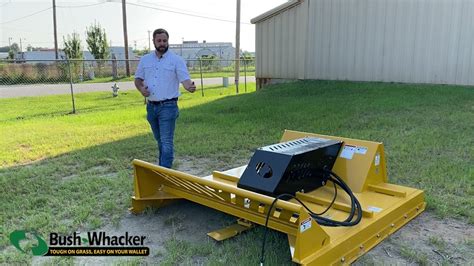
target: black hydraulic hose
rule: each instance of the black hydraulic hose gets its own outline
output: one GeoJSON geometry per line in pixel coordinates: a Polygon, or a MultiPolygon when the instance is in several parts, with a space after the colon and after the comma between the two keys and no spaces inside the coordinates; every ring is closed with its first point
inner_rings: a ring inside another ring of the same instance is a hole
{"type": "Polygon", "coordinates": [[[351,198],[351,211],[349,215],[346,220],[342,221],[336,221],[323,217],[313,217],[320,225],[331,226],[351,226],[355,225],[359,223],[362,217],[362,208],[357,198],[355,197],[350,189],[344,181],[338,175],[331,171],[328,171],[334,179],[332,181],[339,185],[351,198]],[[353,222],[352,220],[354,215],[357,210],[357,217],[353,222]]]}
{"type": "Polygon", "coordinates": [[[329,179],[334,185],[335,191],[335,195],[332,201],[328,207],[324,211],[320,213],[315,213],[304,204],[301,200],[297,198],[293,195],[284,193],[277,196],[273,201],[267,213],[265,221],[265,229],[263,238],[262,243],[260,265],[263,265],[264,261],[264,257],[266,237],[268,229],[268,223],[270,215],[274,206],[278,200],[284,197],[292,198],[296,200],[307,210],[310,215],[319,225],[324,226],[334,227],[339,226],[352,226],[356,225],[361,221],[362,215],[362,208],[360,203],[346,183],[335,173],[329,170],[322,170],[326,172],[331,175],[329,179]],[[351,200],[351,210],[349,216],[343,221],[338,221],[323,217],[319,216],[325,213],[331,208],[335,201],[337,197],[337,190],[336,185],[342,188],[349,196],[351,200]],[[355,215],[357,216],[355,220],[353,220],[355,215]]]}
{"type": "Polygon", "coordinates": [[[268,223],[271,212],[274,206],[279,199],[283,197],[287,197],[294,198],[294,196],[290,194],[280,194],[274,199],[266,216],[265,224],[265,228],[262,242],[261,257],[260,261],[260,265],[263,265],[264,261],[264,257],[265,247],[266,237],[268,229],[268,223]]]}

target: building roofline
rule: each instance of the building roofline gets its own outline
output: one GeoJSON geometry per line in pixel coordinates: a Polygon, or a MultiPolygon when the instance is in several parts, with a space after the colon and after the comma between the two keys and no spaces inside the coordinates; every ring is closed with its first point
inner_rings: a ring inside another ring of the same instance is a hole
{"type": "Polygon", "coordinates": [[[265,20],[277,15],[302,3],[305,0],[291,0],[264,13],[252,19],[251,18],[251,23],[254,24],[258,23],[265,20]]]}

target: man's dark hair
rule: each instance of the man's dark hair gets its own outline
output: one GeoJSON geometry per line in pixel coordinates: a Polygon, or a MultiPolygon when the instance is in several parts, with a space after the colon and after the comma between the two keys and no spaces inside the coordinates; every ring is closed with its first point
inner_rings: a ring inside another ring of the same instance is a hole
{"type": "Polygon", "coordinates": [[[162,34],[162,33],[166,34],[168,39],[169,39],[169,35],[167,31],[165,29],[159,28],[160,29],[156,29],[153,33],[153,40],[157,34],[162,34]]]}

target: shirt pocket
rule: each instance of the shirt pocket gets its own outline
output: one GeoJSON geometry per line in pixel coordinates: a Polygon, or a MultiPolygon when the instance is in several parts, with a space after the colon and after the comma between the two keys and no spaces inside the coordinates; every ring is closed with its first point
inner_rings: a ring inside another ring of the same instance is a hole
{"type": "Polygon", "coordinates": [[[144,67],[145,80],[149,80],[149,81],[155,77],[156,76],[155,67],[151,66],[147,67],[144,67]]]}
{"type": "Polygon", "coordinates": [[[168,79],[172,79],[175,78],[176,75],[175,68],[173,65],[167,65],[163,66],[162,74],[164,78],[168,79]]]}

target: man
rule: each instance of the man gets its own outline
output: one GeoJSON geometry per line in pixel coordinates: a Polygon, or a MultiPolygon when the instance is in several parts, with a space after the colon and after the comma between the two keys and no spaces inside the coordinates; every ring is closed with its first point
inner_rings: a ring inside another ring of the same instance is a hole
{"type": "Polygon", "coordinates": [[[163,29],[158,29],[153,32],[153,42],[156,50],[142,57],[138,65],[135,75],[135,85],[142,95],[147,98],[147,119],[150,125],[155,138],[158,144],[159,153],[158,158],[158,164],[164,167],[171,168],[174,157],[174,144],[173,144],[175,125],[176,120],[179,115],[177,100],[180,95],[179,86],[180,82],[186,90],[192,93],[196,91],[196,87],[190,79],[184,60],[171,51],[168,51],[169,45],[168,46],[169,35],[167,31],[163,29]]]}

